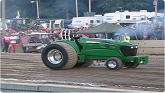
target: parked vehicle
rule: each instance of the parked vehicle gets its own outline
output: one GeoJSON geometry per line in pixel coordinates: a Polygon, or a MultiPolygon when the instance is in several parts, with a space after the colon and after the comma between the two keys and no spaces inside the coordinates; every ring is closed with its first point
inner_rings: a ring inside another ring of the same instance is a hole
{"type": "Polygon", "coordinates": [[[66,19],[58,19],[54,20],[50,20],[49,25],[49,29],[55,29],[68,28],[68,25],[71,24],[72,20],[66,19]]]}
{"type": "Polygon", "coordinates": [[[102,19],[103,21],[102,17],[103,19],[102,15],[94,15],[96,16],[84,17],[74,17],[72,23],[72,27],[74,28],[78,28],[82,26],[85,27],[90,26],[88,25],[93,24],[93,26],[96,26],[102,24],[103,23],[102,19]]]}
{"type": "Polygon", "coordinates": [[[28,34],[31,38],[31,39],[28,44],[23,44],[24,47],[25,45],[27,49],[26,52],[31,53],[32,52],[36,52],[41,53],[44,47],[45,47],[49,44],[43,42],[41,38],[43,34],[44,35],[48,35],[51,33],[44,33],[34,32],[30,34],[28,34]],[[35,36],[39,38],[38,39],[36,42],[35,40],[35,36]]]}

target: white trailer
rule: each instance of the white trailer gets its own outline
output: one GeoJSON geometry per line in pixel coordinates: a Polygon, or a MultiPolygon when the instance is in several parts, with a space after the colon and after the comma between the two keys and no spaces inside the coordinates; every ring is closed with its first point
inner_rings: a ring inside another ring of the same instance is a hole
{"type": "Polygon", "coordinates": [[[56,19],[54,20],[50,20],[49,25],[49,29],[57,29],[64,28],[64,19],[56,19]]]}
{"type": "Polygon", "coordinates": [[[56,29],[67,28],[67,27],[71,22],[71,20],[67,19],[58,19],[54,20],[50,20],[49,25],[49,29],[56,29]]]}
{"type": "Polygon", "coordinates": [[[74,28],[78,28],[82,26],[85,27],[89,26],[92,22],[93,26],[95,26],[99,25],[103,23],[103,19],[102,15],[94,15],[96,16],[88,17],[74,17],[72,23],[72,27],[74,28]]]}
{"type": "Polygon", "coordinates": [[[56,29],[64,28],[64,19],[59,19],[55,20],[54,25],[53,23],[53,28],[56,29]]]}
{"type": "MultiPolygon", "coordinates": [[[[103,22],[114,23],[118,23],[118,21],[122,21],[137,20],[147,20],[153,17],[155,17],[155,12],[147,12],[147,10],[140,10],[139,12],[133,11],[131,12],[127,11],[121,12],[117,11],[114,13],[105,13],[103,17],[103,22]]],[[[163,17],[165,15],[162,13],[157,13],[158,18],[159,17],[163,17]]]]}

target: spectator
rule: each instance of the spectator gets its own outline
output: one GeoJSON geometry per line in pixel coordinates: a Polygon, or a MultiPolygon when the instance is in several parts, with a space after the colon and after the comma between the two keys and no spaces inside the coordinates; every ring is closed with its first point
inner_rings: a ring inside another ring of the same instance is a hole
{"type": "Polygon", "coordinates": [[[156,34],[157,40],[162,40],[163,38],[163,34],[162,36],[164,29],[164,28],[161,22],[157,27],[156,25],[156,29],[154,30],[156,30],[156,34]]]}
{"type": "Polygon", "coordinates": [[[56,31],[53,32],[54,36],[53,35],[54,39],[53,37],[54,41],[58,40],[58,32],[56,31]]]}
{"type": "Polygon", "coordinates": [[[140,40],[140,33],[137,26],[135,26],[134,29],[136,36],[134,36],[133,40],[137,40],[136,39],[140,40]]]}
{"type": "Polygon", "coordinates": [[[22,33],[20,45],[21,43],[22,47],[23,53],[26,53],[26,46],[24,46],[24,44],[28,44],[29,42],[30,37],[26,35],[24,34],[26,33],[22,33]]]}
{"type": "Polygon", "coordinates": [[[156,40],[154,36],[151,36],[149,40],[156,40]]]}
{"type": "Polygon", "coordinates": [[[35,42],[40,41],[38,35],[35,35],[34,37],[34,41],[37,41],[35,42]]]}
{"type": "Polygon", "coordinates": [[[92,22],[89,26],[91,28],[93,28],[94,27],[92,22]]]}
{"type": "Polygon", "coordinates": [[[34,30],[34,32],[37,32],[37,30],[34,30]]]}
{"type": "Polygon", "coordinates": [[[48,34],[44,31],[42,32],[46,34],[43,34],[42,37],[42,42],[45,44],[50,43],[48,42],[49,38],[48,34]]]}
{"type": "Polygon", "coordinates": [[[144,31],[143,36],[143,40],[148,40],[148,32],[146,31],[144,31]]]}
{"type": "Polygon", "coordinates": [[[9,43],[10,45],[10,39],[9,34],[6,34],[6,36],[4,36],[4,41],[3,39],[4,43],[4,48],[6,53],[8,53],[9,43]]]}
{"type": "MultiPolygon", "coordinates": [[[[154,37],[156,41],[156,35],[155,30],[155,26],[156,25],[152,24],[151,24],[150,28],[151,26],[151,31],[149,35],[151,36],[148,38],[154,37]]],[[[150,38],[150,40],[151,40],[151,39],[150,38]]]]}
{"type": "Polygon", "coordinates": [[[35,40],[35,37],[33,35],[29,35],[31,43],[32,42],[36,41],[35,40]]]}
{"type": "Polygon", "coordinates": [[[11,34],[10,38],[10,42],[9,53],[11,53],[11,49],[13,48],[13,53],[15,53],[16,47],[16,42],[17,38],[14,33],[12,34],[11,34]]]}

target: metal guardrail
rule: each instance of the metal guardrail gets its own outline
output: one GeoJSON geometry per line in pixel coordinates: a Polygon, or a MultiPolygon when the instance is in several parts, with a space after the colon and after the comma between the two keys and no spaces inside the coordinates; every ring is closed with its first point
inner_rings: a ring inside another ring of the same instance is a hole
{"type": "MultiPolygon", "coordinates": [[[[36,93],[41,92],[43,93],[44,92],[48,93],[47,92],[57,93],[56,92],[66,93],[71,92],[71,93],[74,92],[82,93],[85,92],[108,92],[106,93],[113,92],[129,92],[131,93],[136,91],[139,92],[138,90],[134,90],[120,89],[109,88],[97,87],[82,86],[70,85],[53,84],[42,84],[32,83],[34,84],[30,83],[17,83],[5,82],[1,82],[1,92],[10,92],[8,93],[15,92],[38,92],[36,93]]],[[[152,91],[147,92],[147,91],[145,92],[150,93],[152,91]]],[[[146,91],[142,91],[144,92],[146,91]]]]}

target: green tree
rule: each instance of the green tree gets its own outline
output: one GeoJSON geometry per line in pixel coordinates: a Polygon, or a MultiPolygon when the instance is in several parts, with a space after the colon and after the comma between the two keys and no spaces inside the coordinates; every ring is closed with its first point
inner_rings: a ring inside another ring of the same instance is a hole
{"type": "Polygon", "coordinates": [[[73,16],[73,11],[75,10],[74,6],[75,4],[74,0],[56,0],[56,1],[52,7],[51,11],[52,11],[54,19],[55,18],[67,18],[67,19],[71,18],[72,14],[73,16]]]}
{"type": "Polygon", "coordinates": [[[5,0],[6,2],[5,1],[6,5],[6,18],[15,18],[17,14],[17,10],[18,12],[19,10],[21,17],[33,17],[34,16],[33,12],[34,14],[33,10],[34,10],[31,3],[30,4],[30,0],[5,0]]]}
{"type": "Polygon", "coordinates": [[[103,9],[103,13],[109,12],[113,12],[121,10],[118,8],[121,7],[122,7],[123,10],[133,11],[137,11],[141,9],[144,9],[145,6],[150,7],[151,5],[147,3],[143,0],[104,0],[104,1],[100,3],[101,4],[97,6],[104,8],[103,9]]]}
{"type": "MultiPolygon", "coordinates": [[[[150,11],[154,11],[153,2],[153,0],[91,0],[92,12],[96,12],[96,14],[101,14],[113,12],[117,11],[121,11],[119,7],[122,7],[123,11],[125,10],[132,11],[146,10],[150,11]]],[[[75,0],[39,0],[39,4],[40,18],[43,19],[57,19],[61,18],[66,19],[71,19],[76,16],[75,0]]],[[[37,16],[37,9],[35,1],[34,3],[29,2],[32,0],[5,0],[6,2],[6,18],[15,18],[17,13],[17,10],[19,10],[21,17],[28,18],[34,18],[34,20],[37,16]]],[[[89,7],[89,0],[78,0],[78,4],[79,16],[84,16],[84,12],[88,12],[89,7]]],[[[158,11],[164,8],[163,6],[163,2],[164,1],[160,0],[158,2],[158,11]]]]}
{"type": "MultiPolygon", "coordinates": [[[[56,0],[55,4],[53,5],[52,9],[51,9],[54,14],[53,13],[53,17],[58,18],[63,18],[70,19],[76,16],[76,9],[75,5],[76,7],[75,0],[56,0]]],[[[82,16],[83,16],[84,11],[86,11],[87,10],[86,5],[82,2],[79,1],[78,4],[79,15],[82,16]]]]}
{"type": "Polygon", "coordinates": [[[49,19],[53,18],[53,16],[54,12],[52,11],[53,9],[54,4],[55,5],[56,0],[40,0],[39,3],[40,19],[41,18],[45,19],[49,19]]]}

